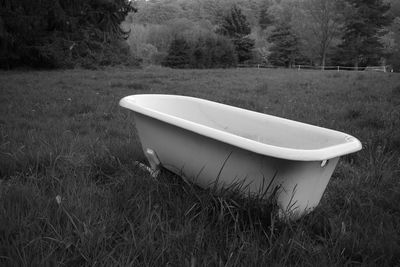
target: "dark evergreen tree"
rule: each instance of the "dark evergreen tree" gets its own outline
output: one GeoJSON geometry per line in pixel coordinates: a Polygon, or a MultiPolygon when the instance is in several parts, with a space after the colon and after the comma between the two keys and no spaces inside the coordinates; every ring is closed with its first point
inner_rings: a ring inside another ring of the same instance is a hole
{"type": "Polygon", "coordinates": [[[272,46],[270,50],[270,55],[267,57],[271,64],[278,66],[292,67],[294,64],[298,63],[297,61],[302,59],[299,50],[299,42],[297,36],[293,32],[290,26],[286,23],[282,23],[276,26],[276,27],[268,38],[268,41],[272,43],[272,46]]]}
{"type": "Polygon", "coordinates": [[[252,32],[250,26],[246,18],[235,4],[231,9],[229,13],[225,16],[218,32],[230,38],[235,46],[236,54],[237,52],[239,62],[243,62],[252,58],[252,50],[254,49],[255,41],[247,36],[252,32]]]}
{"type": "Polygon", "coordinates": [[[243,62],[252,59],[254,46],[255,46],[255,41],[252,39],[246,36],[243,36],[245,37],[234,39],[233,42],[234,46],[235,44],[235,48],[237,56],[239,62],[243,62]]]}
{"type": "Polygon", "coordinates": [[[190,63],[191,51],[191,49],[188,43],[184,38],[180,37],[176,37],[172,42],[169,49],[168,54],[163,63],[163,65],[168,67],[175,68],[188,68],[190,63]]]}
{"type": "Polygon", "coordinates": [[[249,23],[248,23],[246,18],[242,13],[241,9],[235,5],[234,5],[226,16],[224,16],[223,21],[221,25],[220,30],[221,33],[230,37],[240,37],[248,35],[251,33],[251,29],[249,23]]]}
{"type": "Polygon", "coordinates": [[[191,67],[196,68],[212,68],[215,61],[214,59],[213,61],[213,56],[210,50],[212,50],[215,45],[215,41],[211,36],[207,36],[205,37],[201,37],[197,40],[193,46],[193,48],[191,56],[191,67]]]}
{"type": "Polygon", "coordinates": [[[345,0],[349,5],[351,11],[346,14],[345,31],[336,56],[337,60],[340,64],[352,65],[356,67],[363,65],[377,65],[383,55],[383,47],[379,40],[379,35],[383,27],[389,25],[391,21],[386,14],[390,7],[390,5],[383,2],[383,0],[345,0]]]}
{"type": "Polygon", "coordinates": [[[73,65],[79,62],[83,65],[90,62],[94,64],[107,64],[113,61],[117,61],[127,57],[126,53],[128,50],[118,45],[118,40],[126,38],[129,33],[122,30],[119,25],[124,20],[126,15],[134,9],[128,0],[44,0],[40,1],[20,0],[1,0],[0,5],[0,16],[3,26],[3,30],[0,34],[1,50],[0,55],[0,67],[10,68],[14,65],[28,65],[36,67],[64,67],[73,65]],[[118,55],[120,51],[123,55],[118,55]]]}
{"type": "Polygon", "coordinates": [[[237,57],[235,52],[235,48],[231,41],[225,37],[219,36],[210,35],[205,37],[199,38],[194,45],[191,56],[191,67],[196,68],[224,68],[231,67],[236,65],[237,57]]]}
{"type": "Polygon", "coordinates": [[[217,36],[215,45],[212,51],[213,59],[213,67],[219,67],[226,68],[235,66],[237,63],[238,58],[235,52],[235,47],[230,40],[225,37],[221,36],[217,36]]]}

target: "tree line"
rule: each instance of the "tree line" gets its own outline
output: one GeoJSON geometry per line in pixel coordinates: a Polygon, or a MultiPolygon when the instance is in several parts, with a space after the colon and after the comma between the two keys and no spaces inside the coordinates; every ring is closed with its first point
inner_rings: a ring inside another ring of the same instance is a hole
{"type": "Polygon", "coordinates": [[[252,59],[254,46],[255,42],[249,36],[251,29],[249,24],[239,8],[235,4],[223,18],[220,25],[215,31],[207,31],[193,35],[189,38],[181,34],[177,34],[174,36],[165,58],[161,63],[166,66],[176,68],[183,68],[187,67],[192,68],[223,68],[235,66],[239,62],[245,62],[252,59]]]}
{"type": "Polygon", "coordinates": [[[271,65],[290,67],[299,64],[320,66],[337,65],[356,67],[360,66],[390,64],[396,69],[400,70],[400,1],[396,0],[188,0],[44,0],[40,1],[18,0],[0,0],[0,68],[11,68],[22,65],[51,68],[66,68],[78,66],[91,68],[103,65],[123,64],[127,65],[154,64],[180,68],[200,68],[231,67],[241,63],[263,63],[271,65]]]}
{"type": "Polygon", "coordinates": [[[253,0],[246,1],[226,0],[170,0],[166,1],[156,0],[140,0],[135,2],[139,12],[127,17],[126,26],[134,32],[128,40],[134,52],[147,63],[171,66],[177,62],[176,67],[212,67],[212,64],[196,64],[198,58],[193,56],[200,46],[212,43],[203,42],[205,34],[212,39],[217,35],[220,40],[218,47],[224,39],[227,55],[221,58],[227,59],[226,64],[221,64],[215,49],[204,48],[212,52],[216,67],[227,66],[238,63],[263,63],[271,65],[288,67],[299,64],[321,66],[336,65],[357,67],[361,66],[390,64],[398,68],[400,67],[399,45],[400,41],[400,7],[399,2],[382,0],[253,0]],[[185,64],[172,60],[180,43],[186,51],[177,57],[182,58],[186,54],[185,64]],[[233,55],[228,47],[235,47],[233,55]],[[228,59],[228,54],[233,57],[228,59]]]}

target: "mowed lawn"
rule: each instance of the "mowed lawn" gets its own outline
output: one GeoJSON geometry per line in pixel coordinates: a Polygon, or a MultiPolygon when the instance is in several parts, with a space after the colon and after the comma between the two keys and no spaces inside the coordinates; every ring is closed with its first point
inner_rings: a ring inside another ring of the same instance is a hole
{"type": "Polygon", "coordinates": [[[400,265],[400,74],[391,73],[281,70],[257,69],[201,70],[179,70],[151,67],[143,69],[111,68],[104,70],[68,70],[64,71],[0,72],[0,266],[51,266],[55,265],[120,266],[175,266],[350,265],[354,264],[377,265],[400,265]],[[281,222],[256,199],[242,199],[235,193],[202,190],[165,171],[157,180],[134,165],[135,160],[144,161],[131,113],[119,107],[118,102],[123,96],[140,93],[161,93],[194,96],[338,130],[353,135],[363,142],[363,151],[341,158],[319,206],[313,213],[295,222],[281,222]]]}

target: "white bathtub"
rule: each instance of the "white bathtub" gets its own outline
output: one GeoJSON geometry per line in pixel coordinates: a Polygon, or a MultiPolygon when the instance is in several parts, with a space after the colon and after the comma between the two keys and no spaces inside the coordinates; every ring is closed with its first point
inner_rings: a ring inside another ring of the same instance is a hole
{"type": "Polygon", "coordinates": [[[340,156],[360,150],[362,145],[357,139],[345,133],[251,111],[201,99],[185,96],[148,94],[150,95],[131,95],[121,99],[120,105],[133,111],[135,125],[145,154],[153,170],[161,166],[204,187],[212,185],[217,181],[219,186],[227,186],[244,179],[248,192],[257,194],[271,182],[271,189],[280,185],[277,199],[279,208],[292,218],[306,214],[317,206],[336,166],[340,156]]]}

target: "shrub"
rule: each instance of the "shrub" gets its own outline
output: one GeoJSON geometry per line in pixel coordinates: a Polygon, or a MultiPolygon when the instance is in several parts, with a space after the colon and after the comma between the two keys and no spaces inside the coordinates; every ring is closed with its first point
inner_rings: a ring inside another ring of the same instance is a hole
{"type": "Polygon", "coordinates": [[[168,54],[162,64],[165,66],[173,68],[185,68],[189,67],[190,59],[190,47],[188,43],[185,39],[181,37],[176,37],[172,42],[169,49],[168,54]]]}
{"type": "Polygon", "coordinates": [[[157,65],[162,65],[162,64],[165,60],[166,56],[167,58],[168,53],[162,52],[156,52],[158,53],[154,53],[151,58],[151,63],[157,65]]]}

